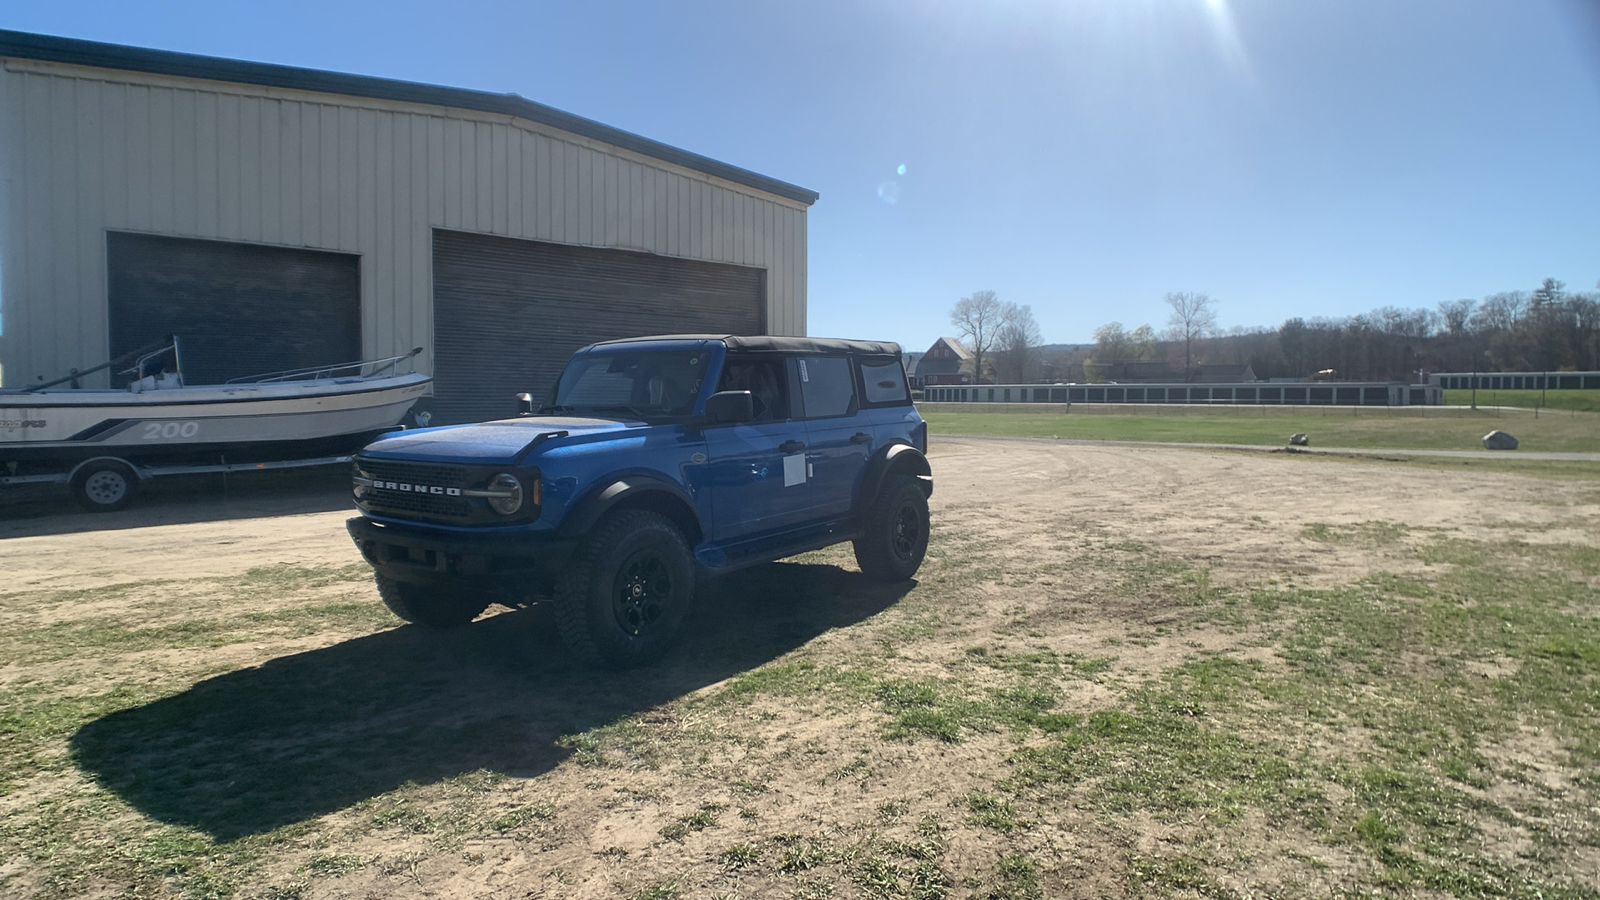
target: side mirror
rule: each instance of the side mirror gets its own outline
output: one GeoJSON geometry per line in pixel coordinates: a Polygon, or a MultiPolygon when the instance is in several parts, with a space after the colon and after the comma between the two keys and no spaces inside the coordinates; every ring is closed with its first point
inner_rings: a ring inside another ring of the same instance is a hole
{"type": "Polygon", "coordinates": [[[735,424],[748,422],[754,418],[753,396],[750,391],[723,391],[712,394],[706,401],[705,414],[710,424],[735,424]]]}
{"type": "Polygon", "coordinates": [[[515,395],[518,402],[518,416],[530,416],[534,414],[536,410],[536,406],[530,393],[525,392],[515,395]]]}

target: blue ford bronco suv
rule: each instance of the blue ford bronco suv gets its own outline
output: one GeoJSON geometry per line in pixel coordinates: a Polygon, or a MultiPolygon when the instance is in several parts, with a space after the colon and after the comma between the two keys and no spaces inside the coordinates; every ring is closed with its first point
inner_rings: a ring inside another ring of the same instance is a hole
{"type": "Polygon", "coordinates": [[[885,583],[910,579],[926,555],[932,485],[925,424],[911,403],[898,344],[798,337],[674,335],[601,342],[575,352],[543,406],[524,393],[520,418],[402,432],[369,444],[354,461],[353,490],[362,515],[347,521],[348,532],[374,570],[379,594],[389,609],[408,622],[439,628],[466,624],[495,602],[514,607],[550,601],[561,638],[580,660],[622,667],[650,662],[666,651],[686,622],[697,579],[850,540],[863,574],[885,583]]]}

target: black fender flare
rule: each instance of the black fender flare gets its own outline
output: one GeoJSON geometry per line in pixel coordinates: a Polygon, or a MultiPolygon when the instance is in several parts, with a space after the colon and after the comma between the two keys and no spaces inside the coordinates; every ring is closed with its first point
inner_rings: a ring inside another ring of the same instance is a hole
{"type": "Polygon", "coordinates": [[[887,445],[876,452],[868,464],[857,495],[855,507],[858,517],[866,510],[877,495],[884,481],[891,473],[913,475],[917,478],[926,495],[931,497],[933,489],[931,468],[924,454],[909,443],[895,442],[887,445]]]}
{"type": "Polygon", "coordinates": [[[684,537],[691,547],[698,543],[704,532],[693,502],[682,487],[662,477],[645,474],[632,474],[622,476],[592,488],[572,505],[557,531],[558,536],[565,538],[580,538],[587,534],[604,515],[626,500],[637,500],[654,493],[666,505],[666,514],[684,530],[684,537]]]}

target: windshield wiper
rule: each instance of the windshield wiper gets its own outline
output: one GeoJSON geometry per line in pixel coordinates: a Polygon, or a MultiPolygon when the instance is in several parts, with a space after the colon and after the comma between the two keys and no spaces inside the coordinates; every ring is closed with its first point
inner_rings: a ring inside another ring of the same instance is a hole
{"type": "Polygon", "coordinates": [[[537,410],[538,414],[560,413],[575,412],[575,407],[568,405],[544,405],[537,410]]]}

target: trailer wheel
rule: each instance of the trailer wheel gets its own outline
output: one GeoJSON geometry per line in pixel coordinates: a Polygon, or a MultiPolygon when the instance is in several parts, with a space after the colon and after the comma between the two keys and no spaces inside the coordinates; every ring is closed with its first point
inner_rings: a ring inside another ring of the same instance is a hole
{"type": "Polygon", "coordinates": [[[140,481],[135,471],[125,463],[107,460],[84,464],[72,477],[71,488],[77,502],[85,509],[92,512],[108,512],[122,509],[129,505],[137,491],[140,481]]]}

